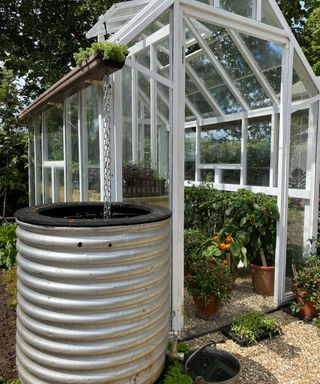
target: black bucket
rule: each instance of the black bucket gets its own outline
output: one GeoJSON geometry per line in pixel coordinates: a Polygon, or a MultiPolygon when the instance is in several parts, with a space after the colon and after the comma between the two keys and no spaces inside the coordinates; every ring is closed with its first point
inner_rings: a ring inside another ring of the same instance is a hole
{"type": "Polygon", "coordinates": [[[228,352],[216,349],[215,342],[210,342],[210,343],[192,352],[187,358],[185,364],[185,372],[194,380],[198,383],[216,383],[233,384],[238,382],[241,368],[239,360],[235,356],[228,352]],[[214,344],[214,348],[210,346],[214,344]]]}

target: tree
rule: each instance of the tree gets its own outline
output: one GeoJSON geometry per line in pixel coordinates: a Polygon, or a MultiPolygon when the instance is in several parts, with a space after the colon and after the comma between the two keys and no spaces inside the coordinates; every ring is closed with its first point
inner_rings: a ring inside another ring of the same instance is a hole
{"type": "Polygon", "coordinates": [[[73,53],[78,51],[80,47],[86,48],[91,42],[86,39],[85,34],[97,20],[99,15],[103,14],[108,7],[119,0],[14,0],[2,0],[0,4],[0,61],[5,62],[7,68],[12,69],[15,75],[25,78],[24,95],[33,98],[51,85],[69,71],[70,67],[74,65],[73,53]]]}
{"type": "Polygon", "coordinates": [[[20,102],[17,96],[17,87],[13,71],[5,68],[0,68],[0,195],[1,207],[0,216],[12,215],[16,209],[27,204],[27,187],[28,183],[27,170],[27,134],[17,125],[15,116],[18,111],[20,106],[20,102]]]}
{"type": "Polygon", "coordinates": [[[301,38],[302,44],[302,48],[310,64],[312,65],[313,69],[318,77],[320,74],[320,7],[315,8],[309,17],[306,21],[303,33],[301,38]]]}

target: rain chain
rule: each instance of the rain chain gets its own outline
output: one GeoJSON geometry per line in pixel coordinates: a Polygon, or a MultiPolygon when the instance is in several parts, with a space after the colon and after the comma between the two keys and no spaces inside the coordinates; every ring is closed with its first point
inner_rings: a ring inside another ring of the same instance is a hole
{"type": "Polygon", "coordinates": [[[103,218],[106,220],[111,218],[111,179],[112,175],[111,170],[111,118],[110,103],[111,93],[110,76],[106,75],[103,81],[103,96],[104,114],[103,118],[104,138],[104,194],[103,199],[104,203],[103,214],[103,218]]]}

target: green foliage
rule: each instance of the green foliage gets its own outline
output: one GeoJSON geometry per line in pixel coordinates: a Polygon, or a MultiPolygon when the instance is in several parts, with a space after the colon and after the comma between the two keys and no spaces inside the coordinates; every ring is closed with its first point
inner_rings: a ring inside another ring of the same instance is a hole
{"type": "Polygon", "coordinates": [[[200,252],[199,254],[195,255],[191,263],[189,271],[185,278],[186,286],[191,295],[202,301],[205,305],[208,303],[210,296],[216,296],[218,303],[223,304],[230,300],[229,286],[231,281],[231,274],[230,269],[225,260],[205,255],[200,252]]]}
{"type": "Polygon", "coordinates": [[[0,267],[8,269],[12,268],[15,263],[16,259],[16,224],[5,223],[0,226],[0,267]]]}
{"type": "Polygon", "coordinates": [[[10,216],[19,208],[26,205],[28,200],[28,194],[27,190],[28,186],[27,159],[27,155],[28,151],[27,146],[28,140],[26,132],[17,126],[15,117],[20,108],[20,102],[17,95],[18,94],[16,82],[13,72],[0,65],[0,196],[1,206],[0,217],[10,216]]]}
{"type": "Polygon", "coordinates": [[[216,257],[221,259],[225,263],[226,261],[230,265],[232,273],[235,273],[238,265],[240,261],[247,267],[247,252],[246,245],[250,239],[246,231],[239,231],[235,234],[227,233],[222,229],[212,237],[201,245],[200,250],[201,253],[208,258],[212,257],[216,257]]]}
{"type": "Polygon", "coordinates": [[[13,70],[18,77],[24,76],[25,80],[22,91],[23,95],[33,98],[38,95],[69,71],[70,67],[74,65],[73,53],[78,51],[80,47],[85,48],[92,43],[84,35],[96,22],[101,15],[114,3],[119,0],[43,0],[13,1],[5,0],[0,2],[0,61],[5,62],[7,67],[13,70]]]}
{"type": "Polygon", "coordinates": [[[281,330],[275,317],[256,310],[251,310],[237,317],[231,325],[231,332],[243,339],[248,339],[249,343],[256,343],[258,339],[264,332],[268,333],[270,337],[276,333],[280,334],[281,330]]]}
{"type": "Polygon", "coordinates": [[[201,230],[189,228],[184,231],[184,263],[185,273],[188,273],[192,265],[193,260],[195,256],[198,252],[200,248],[203,244],[205,242],[209,239],[208,238],[201,230]]]}
{"type": "Polygon", "coordinates": [[[314,318],[312,322],[317,328],[319,328],[320,331],[320,317],[316,317],[318,318],[314,318]]]}
{"type": "Polygon", "coordinates": [[[304,266],[299,270],[293,280],[293,291],[297,297],[297,302],[291,305],[292,311],[298,313],[303,306],[304,306],[306,302],[311,302],[318,311],[320,311],[320,259],[319,255],[309,255],[306,259],[304,266]]]}
{"type": "Polygon", "coordinates": [[[13,269],[7,270],[5,271],[3,277],[3,281],[5,285],[5,290],[9,296],[7,300],[7,304],[10,308],[15,310],[15,309],[17,305],[17,273],[16,268],[11,268],[13,269]]]}
{"type": "Polygon", "coordinates": [[[88,59],[91,55],[96,54],[101,55],[104,60],[110,60],[119,63],[124,63],[127,55],[128,55],[128,47],[125,45],[112,43],[107,41],[101,42],[96,42],[86,49],[80,48],[79,52],[74,54],[74,59],[78,65],[88,59]]]}
{"type": "Polygon", "coordinates": [[[185,188],[185,208],[184,212],[185,216],[185,227],[188,228],[198,229],[208,236],[212,236],[218,229],[223,228],[224,220],[224,213],[226,209],[228,192],[220,191],[217,190],[205,185],[199,185],[185,188]]]}
{"type": "Polygon", "coordinates": [[[189,351],[189,347],[185,342],[182,342],[178,343],[177,347],[177,351],[178,353],[182,353],[187,354],[189,351]]]}
{"type": "MultiPolygon", "coordinates": [[[[206,186],[193,186],[185,189],[185,219],[186,227],[200,230],[210,236],[222,229],[228,234],[235,236],[242,245],[246,247],[248,259],[255,264],[261,264],[259,249],[263,248],[268,264],[273,265],[276,240],[276,226],[279,216],[276,200],[273,198],[261,193],[257,194],[241,189],[236,192],[229,192],[219,191],[206,186]]],[[[245,257],[245,252],[241,255],[245,257]]]]}
{"type": "Polygon", "coordinates": [[[9,380],[3,377],[0,377],[0,384],[21,384],[20,380],[9,380]]]}
{"type": "Polygon", "coordinates": [[[172,360],[168,362],[167,366],[162,378],[159,380],[158,384],[192,384],[192,378],[187,375],[183,373],[182,366],[180,362],[176,360],[172,360]]]}
{"type": "Polygon", "coordinates": [[[279,216],[276,199],[261,193],[256,194],[246,190],[241,189],[236,192],[231,194],[228,200],[228,205],[225,214],[226,218],[224,224],[226,231],[233,233],[240,231],[246,232],[249,238],[246,246],[249,260],[256,265],[261,265],[259,249],[263,249],[268,265],[274,265],[275,248],[276,244],[277,223],[279,216]]]}

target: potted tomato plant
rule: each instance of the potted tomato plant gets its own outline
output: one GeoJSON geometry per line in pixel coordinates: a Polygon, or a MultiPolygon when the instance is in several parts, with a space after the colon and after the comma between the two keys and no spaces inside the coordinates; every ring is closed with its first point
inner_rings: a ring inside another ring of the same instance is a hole
{"type": "Polygon", "coordinates": [[[194,256],[187,275],[186,276],[186,286],[189,292],[193,297],[196,308],[197,315],[204,320],[210,320],[216,317],[220,306],[227,302],[230,298],[229,287],[231,279],[230,269],[227,261],[217,257],[209,256],[199,251],[198,254],[194,256]]]}
{"type": "Polygon", "coordinates": [[[293,281],[293,291],[297,297],[296,302],[291,305],[291,310],[295,313],[299,313],[303,318],[312,317],[316,317],[320,312],[320,257],[317,255],[308,255],[302,268],[296,272],[293,281]]]}

